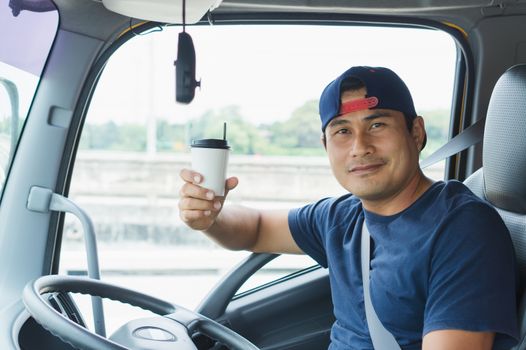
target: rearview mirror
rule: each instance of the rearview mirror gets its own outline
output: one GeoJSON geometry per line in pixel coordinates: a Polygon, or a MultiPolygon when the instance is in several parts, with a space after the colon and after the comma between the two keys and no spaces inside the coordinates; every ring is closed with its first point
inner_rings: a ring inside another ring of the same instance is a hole
{"type": "Polygon", "coordinates": [[[178,39],[178,44],[177,59],[174,63],[176,67],[176,101],[179,102],[188,104],[193,100],[195,93],[195,87],[200,86],[200,82],[196,81],[195,76],[195,72],[196,60],[195,51],[192,39],[189,34],[185,32],[180,32],[178,39]]]}

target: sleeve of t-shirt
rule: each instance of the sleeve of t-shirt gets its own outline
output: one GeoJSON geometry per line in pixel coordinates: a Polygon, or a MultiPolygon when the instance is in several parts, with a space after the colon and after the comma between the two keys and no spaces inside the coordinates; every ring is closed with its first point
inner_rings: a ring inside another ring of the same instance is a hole
{"type": "Polygon", "coordinates": [[[442,231],[436,240],[431,259],[431,273],[429,278],[428,295],[424,317],[424,335],[434,330],[447,329],[457,329],[471,331],[497,332],[494,348],[507,348],[515,343],[518,336],[518,329],[516,301],[516,271],[514,251],[509,233],[497,212],[489,206],[479,202],[471,202],[462,206],[444,221],[442,231]]]}
{"type": "Polygon", "coordinates": [[[288,217],[289,227],[293,237],[296,243],[306,254],[310,256],[323,267],[327,268],[327,258],[326,254],[323,233],[327,231],[324,228],[327,224],[330,199],[323,199],[315,203],[289,211],[288,217]]]}

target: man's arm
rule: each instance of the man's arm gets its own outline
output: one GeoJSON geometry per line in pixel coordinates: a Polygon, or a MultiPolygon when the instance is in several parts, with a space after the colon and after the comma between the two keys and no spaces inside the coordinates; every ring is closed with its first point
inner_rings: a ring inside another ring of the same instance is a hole
{"type": "Polygon", "coordinates": [[[225,197],[215,197],[212,192],[198,185],[202,180],[202,175],[184,168],[179,174],[185,183],[181,189],[179,205],[181,219],[190,227],[196,230],[201,230],[224,247],[234,250],[248,250],[256,252],[283,253],[293,253],[298,254],[302,253],[293,238],[288,225],[288,211],[262,211],[239,206],[234,206],[222,209],[224,200],[229,191],[237,187],[238,181],[236,177],[227,179],[225,197]]]}
{"type": "Polygon", "coordinates": [[[424,336],[422,350],[490,350],[492,349],[495,333],[491,332],[474,332],[459,330],[439,330],[430,332],[424,336]]]}

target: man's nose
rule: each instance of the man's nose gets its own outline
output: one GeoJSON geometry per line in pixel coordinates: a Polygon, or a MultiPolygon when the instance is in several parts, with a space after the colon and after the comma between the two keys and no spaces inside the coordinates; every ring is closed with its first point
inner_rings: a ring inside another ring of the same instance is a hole
{"type": "Polygon", "coordinates": [[[351,155],[354,157],[362,157],[371,153],[372,153],[373,147],[370,138],[366,133],[358,132],[354,136],[350,151],[351,155]]]}

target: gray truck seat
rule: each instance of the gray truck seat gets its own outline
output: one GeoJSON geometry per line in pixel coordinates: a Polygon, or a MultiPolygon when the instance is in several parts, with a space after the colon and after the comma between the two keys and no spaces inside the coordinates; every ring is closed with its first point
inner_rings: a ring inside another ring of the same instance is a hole
{"type": "Polygon", "coordinates": [[[519,310],[521,337],[519,344],[515,349],[526,349],[526,322],[525,318],[526,308],[525,286],[526,278],[526,64],[514,66],[506,71],[497,82],[492,93],[488,108],[484,133],[482,167],[465,180],[465,184],[477,195],[487,200],[497,209],[511,233],[519,268],[520,282],[519,301],[519,310]]]}

